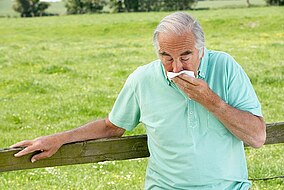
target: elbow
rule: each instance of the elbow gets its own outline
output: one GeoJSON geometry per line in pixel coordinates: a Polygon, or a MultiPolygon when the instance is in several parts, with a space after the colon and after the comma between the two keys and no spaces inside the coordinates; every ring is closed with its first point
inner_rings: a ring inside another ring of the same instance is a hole
{"type": "Polygon", "coordinates": [[[266,140],[266,131],[265,124],[260,131],[259,133],[258,131],[258,133],[253,140],[251,144],[251,147],[255,148],[259,148],[263,146],[265,144],[266,140]]]}
{"type": "Polygon", "coordinates": [[[259,148],[263,146],[266,140],[266,138],[262,136],[263,137],[259,137],[254,140],[251,144],[250,146],[254,148],[259,148]]]}
{"type": "Polygon", "coordinates": [[[110,121],[107,117],[105,120],[107,131],[108,137],[120,137],[124,134],[125,130],[125,129],[119,127],[110,122],[110,121]]]}

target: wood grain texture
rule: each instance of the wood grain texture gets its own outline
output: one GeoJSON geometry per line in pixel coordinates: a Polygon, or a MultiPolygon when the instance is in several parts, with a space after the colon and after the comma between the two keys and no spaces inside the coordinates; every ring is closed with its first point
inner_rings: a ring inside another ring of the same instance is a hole
{"type": "Polygon", "coordinates": [[[117,138],[102,139],[66,144],[61,147],[56,154],[55,153],[52,157],[37,161],[33,164],[30,160],[33,155],[39,153],[37,152],[33,153],[17,158],[13,156],[13,155],[23,148],[14,148],[0,149],[0,172],[25,169],[46,167],[68,165],[75,164],[92,163],[104,161],[119,160],[131,159],[136,158],[148,157],[149,155],[147,144],[147,139],[146,135],[141,135],[139,136],[133,136],[117,138]]]}
{"type": "MultiPolygon", "coordinates": [[[[58,166],[77,164],[92,163],[104,161],[119,160],[132,159],[137,158],[148,157],[149,153],[147,145],[147,135],[139,135],[137,136],[130,136],[118,138],[114,138],[102,139],[66,144],[61,147],[58,152],[51,157],[33,163],[32,164],[30,160],[33,155],[39,152],[32,153],[19,158],[14,157],[13,155],[23,148],[12,148],[0,149],[0,172],[25,169],[58,166]]],[[[284,143],[284,122],[277,123],[273,123],[267,124],[267,139],[265,144],[269,144],[284,143]]]]}
{"type": "Polygon", "coordinates": [[[279,122],[277,123],[271,123],[266,125],[267,127],[266,132],[267,130],[267,136],[265,144],[269,144],[284,143],[284,122],[279,122]]]}

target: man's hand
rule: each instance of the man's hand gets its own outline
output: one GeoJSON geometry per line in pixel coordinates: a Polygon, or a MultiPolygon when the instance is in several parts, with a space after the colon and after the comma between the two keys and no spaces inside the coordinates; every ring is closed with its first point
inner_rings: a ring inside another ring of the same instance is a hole
{"type": "Polygon", "coordinates": [[[45,158],[50,157],[57,152],[58,149],[64,144],[68,143],[88,140],[93,139],[105,138],[114,137],[119,137],[123,135],[125,129],[116,126],[110,122],[108,118],[100,120],[92,121],[80,127],[67,131],[47,136],[43,136],[32,140],[27,140],[19,142],[11,146],[11,148],[20,147],[26,147],[14,156],[18,157],[37,151],[41,151],[41,153],[34,155],[31,159],[32,162],[45,158]]]}
{"type": "Polygon", "coordinates": [[[184,92],[186,93],[188,97],[198,102],[206,107],[210,105],[210,103],[213,103],[214,99],[217,95],[211,90],[206,82],[200,79],[199,79],[182,74],[177,77],[173,78],[173,80],[178,87],[184,92]]]}
{"type": "Polygon", "coordinates": [[[36,151],[41,151],[41,153],[35,155],[31,158],[31,162],[34,162],[41,159],[45,158],[50,157],[57,152],[57,151],[62,145],[62,144],[58,136],[56,135],[52,135],[48,136],[45,136],[37,138],[33,140],[27,140],[19,142],[9,147],[13,148],[20,147],[25,147],[25,148],[14,155],[15,157],[19,157],[36,151]]]}

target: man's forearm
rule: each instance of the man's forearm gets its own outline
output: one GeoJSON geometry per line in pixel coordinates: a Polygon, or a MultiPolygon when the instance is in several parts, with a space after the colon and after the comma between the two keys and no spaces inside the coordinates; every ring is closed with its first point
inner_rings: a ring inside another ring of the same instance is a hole
{"type": "Polygon", "coordinates": [[[56,134],[55,134],[62,143],[63,144],[69,143],[72,142],[88,140],[92,139],[107,138],[107,137],[120,136],[121,136],[125,130],[114,127],[109,126],[107,119],[103,119],[101,120],[93,121],[86,124],[80,127],[67,131],[56,134]]]}
{"type": "Polygon", "coordinates": [[[235,108],[229,105],[221,99],[218,95],[213,92],[212,96],[206,106],[208,110],[220,120],[228,130],[230,130],[235,136],[249,145],[256,148],[261,146],[264,144],[266,136],[265,123],[262,117],[259,117],[252,114],[235,108]]]}

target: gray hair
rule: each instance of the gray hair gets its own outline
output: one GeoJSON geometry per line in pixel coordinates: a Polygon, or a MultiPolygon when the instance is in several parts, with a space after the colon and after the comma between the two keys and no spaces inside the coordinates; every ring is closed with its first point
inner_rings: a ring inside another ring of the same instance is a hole
{"type": "Polygon", "coordinates": [[[154,32],[153,39],[153,44],[157,52],[158,52],[159,49],[158,36],[159,33],[164,33],[171,32],[178,35],[183,35],[183,34],[188,32],[192,32],[195,37],[195,46],[198,50],[200,59],[202,55],[202,51],[205,45],[205,43],[204,34],[201,26],[197,20],[191,16],[185,13],[181,12],[177,12],[167,16],[161,20],[154,32]]]}

